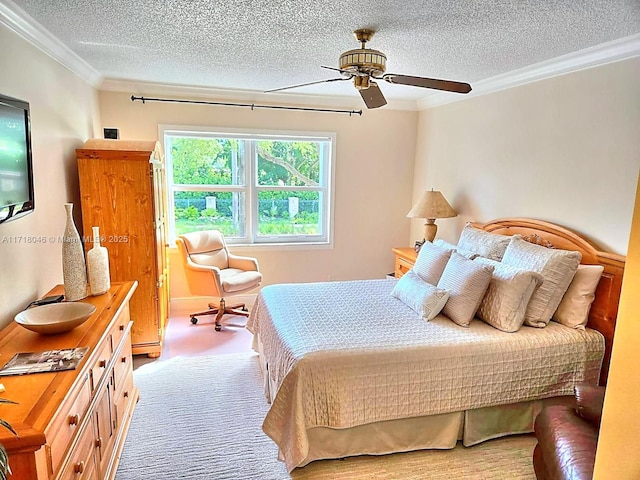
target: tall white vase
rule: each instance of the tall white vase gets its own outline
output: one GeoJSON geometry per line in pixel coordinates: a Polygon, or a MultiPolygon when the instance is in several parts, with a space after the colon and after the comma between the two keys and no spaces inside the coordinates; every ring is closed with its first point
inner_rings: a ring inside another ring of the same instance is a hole
{"type": "Polygon", "coordinates": [[[93,236],[93,248],[87,252],[87,263],[91,296],[101,295],[107,292],[110,287],[110,279],[108,257],[108,252],[106,247],[101,246],[98,226],[92,226],[93,236]]]}
{"type": "Polygon", "coordinates": [[[83,248],[79,235],[74,223],[72,213],[73,207],[73,203],[66,203],[65,205],[67,219],[64,233],[62,249],[63,271],[65,298],[66,301],[75,301],[87,297],[87,282],[86,267],[83,248]]]}

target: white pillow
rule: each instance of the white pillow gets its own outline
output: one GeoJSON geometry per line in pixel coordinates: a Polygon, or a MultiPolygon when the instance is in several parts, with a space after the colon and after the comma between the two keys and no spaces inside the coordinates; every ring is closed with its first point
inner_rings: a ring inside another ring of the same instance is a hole
{"type": "Polygon", "coordinates": [[[422,280],[433,285],[436,285],[450,257],[452,250],[447,248],[435,245],[427,240],[421,247],[413,267],[414,271],[419,275],[422,280]]]}
{"type": "Polygon", "coordinates": [[[478,310],[477,316],[490,325],[504,332],[516,332],[523,324],[528,303],[533,293],[544,281],[543,277],[538,273],[521,269],[478,256],[474,261],[486,265],[490,265],[494,267],[491,281],[478,310]]]}
{"type": "Polygon", "coordinates": [[[438,238],[433,241],[433,245],[439,246],[445,249],[455,251],[457,248],[457,246],[450,243],[442,239],[438,238]]]}
{"type": "Polygon", "coordinates": [[[449,291],[449,298],[441,312],[460,326],[468,327],[474,316],[486,291],[492,276],[493,267],[472,261],[453,251],[451,257],[437,285],[439,288],[449,291]]]}
{"type": "Polygon", "coordinates": [[[584,330],[588,320],[588,315],[592,304],[595,298],[595,291],[605,267],[601,265],[579,265],[575,275],[552,318],[554,321],[573,328],[584,330]]]}
{"type": "Polygon", "coordinates": [[[411,269],[399,279],[391,293],[391,295],[398,299],[411,308],[423,318],[429,321],[439,314],[447,301],[449,294],[446,290],[440,289],[424,281],[411,269]]]}
{"type": "Polygon", "coordinates": [[[457,245],[457,249],[466,252],[476,253],[480,256],[494,260],[500,261],[512,237],[510,236],[495,234],[473,227],[468,223],[463,229],[457,245]]]}
{"type": "Polygon", "coordinates": [[[452,244],[441,239],[436,239],[433,243],[437,246],[450,250],[455,251],[460,254],[472,260],[479,255],[476,253],[463,250],[452,244]]]}
{"type": "Polygon", "coordinates": [[[544,282],[533,294],[530,300],[525,317],[525,325],[542,328],[547,325],[571,282],[581,260],[581,252],[548,248],[527,242],[514,236],[511,241],[502,259],[502,263],[516,267],[540,273],[544,278],[544,282]]]}

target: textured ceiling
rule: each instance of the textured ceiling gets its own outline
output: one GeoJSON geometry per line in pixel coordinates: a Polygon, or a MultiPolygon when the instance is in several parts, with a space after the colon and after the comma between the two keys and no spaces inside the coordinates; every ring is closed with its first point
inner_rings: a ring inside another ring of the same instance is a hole
{"type": "MultiPolygon", "coordinates": [[[[368,46],[386,53],[388,72],[474,83],[520,68],[640,32],[640,0],[374,0],[365,2],[290,0],[109,0],[0,0],[11,8],[19,7],[106,78],[157,83],[258,91],[337,77],[320,65],[336,67],[340,52],[359,47],[352,34],[354,28],[375,28],[376,34],[368,46]]],[[[295,93],[359,96],[348,81],[306,87],[290,91],[295,93]]],[[[384,83],[381,88],[388,99],[419,99],[433,91],[384,83]]]]}

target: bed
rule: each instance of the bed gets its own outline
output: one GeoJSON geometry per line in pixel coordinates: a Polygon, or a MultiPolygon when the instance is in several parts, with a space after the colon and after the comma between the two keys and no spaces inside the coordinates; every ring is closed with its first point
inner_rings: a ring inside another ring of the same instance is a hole
{"type": "Polygon", "coordinates": [[[534,419],[543,404],[572,394],[576,382],[605,383],[624,268],[624,257],[599,251],[588,241],[562,227],[537,220],[514,218],[471,224],[474,228],[501,236],[513,236],[546,248],[580,252],[580,263],[605,267],[595,292],[586,330],[573,329],[552,321],[544,328],[521,327],[516,333],[505,333],[476,318],[464,329],[441,314],[427,322],[391,295],[397,281],[389,279],[265,286],[259,294],[246,326],[254,335],[254,348],[260,355],[266,399],[271,405],[262,427],[279,447],[279,457],[290,471],[316,460],[366,454],[383,454],[429,448],[452,449],[460,439],[466,447],[503,435],[532,432],[534,419]]]}

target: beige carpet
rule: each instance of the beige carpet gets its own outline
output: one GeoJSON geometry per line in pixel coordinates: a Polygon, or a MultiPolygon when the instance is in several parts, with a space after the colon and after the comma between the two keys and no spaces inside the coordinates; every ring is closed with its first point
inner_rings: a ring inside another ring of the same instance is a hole
{"type": "Polygon", "coordinates": [[[277,448],[260,428],[268,407],[264,398],[257,356],[248,352],[217,356],[181,357],[144,365],[134,372],[135,381],[140,389],[141,395],[124,448],[116,476],[116,480],[167,480],[171,479],[210,480],[358,479],[366,480],[377,479],[535,479],[531,461],[535,440],[532,436],[519,436],[490,441],[470,448],[460,446],[448,451],[422,451],[391,455],[354,457],[342,460],[317,461],[289,475],[283,465],[277,461],[277,448]]]}

